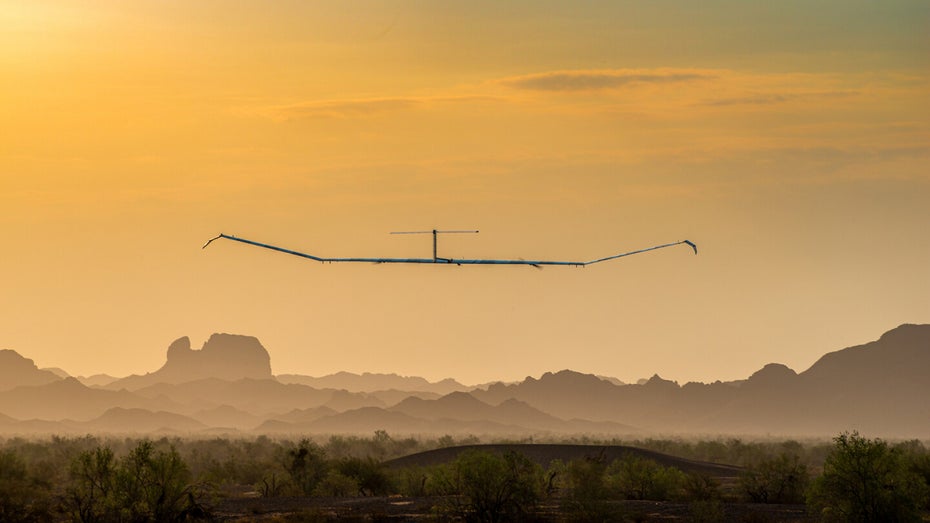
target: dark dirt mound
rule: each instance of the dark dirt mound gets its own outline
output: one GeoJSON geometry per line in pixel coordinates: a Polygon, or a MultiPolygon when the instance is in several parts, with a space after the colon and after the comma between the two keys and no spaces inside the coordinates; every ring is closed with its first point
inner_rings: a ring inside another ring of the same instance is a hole
{"type": "Polygon", "coordinates": [[[665,467],[673,467],[683,471],[703,474],[720,478],[731,478],[738,475],[741,467],[685,459],[653,451],[626,446],[612,445],[535,444],[486,444],[449,447],[418,453],[387,461],[386,465],[392,468],[401,468],[409,466],[428,466],[451,462],[464,452],[470,450],[479,450],[497,453],[513,451],[523,454],[529,459],[547,468],[553,460],[568,461],[587,458],[602,459],[609,463],[615,460],[631,455],[652,460],[665,467]]]}

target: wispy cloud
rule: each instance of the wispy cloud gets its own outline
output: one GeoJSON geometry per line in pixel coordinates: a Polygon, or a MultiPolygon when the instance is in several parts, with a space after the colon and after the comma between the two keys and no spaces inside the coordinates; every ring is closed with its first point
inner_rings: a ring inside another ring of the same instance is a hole
{"type": "Polygon", "coordinates": [[[360,118],[374,116],[386,113],[411,110],[422,108],[435,104],[490,100],[494,98],[481,96],[448,96],[444,97],[391,97],[310,101],[270,107],[260,112],[278,120],[322,119],[329,118],[360,118]]]}
{"type": "Polygon", "coordinates": [[[561,92],[594,91],[618,89],[635,84],[662,84],[692,81],[711,78],[707,73],[691,70],[660,70],[590,70],[556,71],[518,76],[502,79],[498,82],[511,88],[539,91],[561,92]]]}
{"type": "Polygon", "coordinates": [[[816,99],[833,99],[850,97],[858,94],[858,91],[823,91],[815,92],[773,93],[755,94],[714,99],[702,103],[701,105],[712,106],[755,105],[768,105],[779,104],[794,101],[816,99]]]}

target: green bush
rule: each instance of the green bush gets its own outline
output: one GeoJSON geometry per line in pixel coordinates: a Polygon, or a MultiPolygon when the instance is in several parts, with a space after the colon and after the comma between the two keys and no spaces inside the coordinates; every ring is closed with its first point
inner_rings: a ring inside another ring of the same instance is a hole
{"type": "Polygon", "coordinates": [[[0,521],[12,523],[24,523],[36,521],[46,521],[51,518],[50,497],[50,485],[45,481],[29,473],[23,460],[13,451],[0,451],[0,521]]]}
{"type": "Polygon", "coordinates": [[[353,478],[345,475],[337,469],[330,469],[318,484],[314,491],[314,495],[325,497],[348,497],[358,495],[359,489],[358,482],[353,478]]]}
{"type": "Polygon", "coordinates": [[[697,502],[712,501],[721,499],[720,482],[714,477],[706,474],[694,473],[684,474],[682,485],[683,495],[685,499],[697,502]]]}
{"type": "Polygon", "coordinates": [[[561,473],[564,477],[562,483],[565,488],[562,501],[562,506],[571,519],[579,521],[615,521],[620,519],[619,505],[610,503],[611,499],[616,499],[617,495],[611,493],[606,481],[606,473],[607,467],[603,458],[585,458],[571,461],[567,466],[563,466],[561,473]]]}
{"type": "Polygon", "coordinates": [[[325,458],[325,452],[319,445],[307,439],[302,439],[297,446],[286,451],[285,467],[291,479],[292,483],[301,494],[312,495],[316,488],[325,477],[328,471],[328,464],[325,458]]]}
{"type": "Polygon", "coordinates": [[[776,503],[780,504],[795,503],[803,503],[810,479],[810,475],[805,464],[800,463],[798,455],[781,454],[774,458],[764,459],[747,467],[739,476],[739,485],[743,493],[749,501],[757,503],[776,503]]]}
{"type": "Polygon", "coordinates": [[[809,506],[820,513],[826,521],[857,522],[920,521],[920,509],[928,496],[928,488],[923,478],[910,467],[905,455],[900,449],[893,449],[885,442],[879,439],[870,440],[855,433],[845,433],[835,438],[833,450],[827,457],[822,475],[814,481],[808,497],[809,506]]]}
{"type": "Polygon", "coordinates": [[[161,522],[182,521],[190,517],[205,515],[190,485],[190,472],[174,447],[164,450],[156,451],[152,442],[143,440],[123,458],[117,461],[109,447],[99,447],[91,451],[82,452],[73,460],[71,468],[71,484],[67,491],[68,511],[73,519],[87,523],[117,521],[145,522],[152,521],[161,522]]]}
{"type": "Polygon", "coordinates": [[[107,447],[99,447],[93,450],[80,453],[71,464],[71,473],[72,483],[68,490],[67,499],[70,505],[73,518],[86,523],[98,521],[118,520],[119,508],[116,496],[116,490],[115,477],[117,464],[111,449],[107,447]]]}
{"type": "Polygon", "coordinates": [[[607,469],[608,484],[621,493],[626,499],[663,501],[672,499],[679,496],[685,480],[684,474],[678,469],[671,467],[662,467],[653,460],[632,455],[628,455],[623,458],[613,462],[607,469]]]}
{"type": "Polygon", "coordinates": [[[500,455],[483,451],[471,450],[463,453],[448,467],[438,473],[436,479],[439,493],[447,497],[457,515],[468,521],[494,523],[504,521],[514,521],[523,519],[539,500],[542,487],[542,476],[540,467],[521,454],[510,452],[500,455]]]}
{"type": "Polygon", "coordinates": [[[374,495],[387,495],[392,489],[391,481],[382,463],[372,458],[350,458],[342,459],[336,462],[335,467],[341,474],[355,481],[358,494],[365,496],[374,495]]]}
{"type": "Polygon", "coordinates": [[[397,493],[407,496],[414,497],[423,497],[429,495],[427,484],[430,477],[427,468],[416,466],[411,466],[397,470],[392,473],[393,480],[397,493]]]}

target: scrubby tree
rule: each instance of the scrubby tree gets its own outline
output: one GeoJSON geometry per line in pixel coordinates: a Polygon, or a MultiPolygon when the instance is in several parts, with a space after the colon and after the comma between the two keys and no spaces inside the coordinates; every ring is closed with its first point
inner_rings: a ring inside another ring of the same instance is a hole
{"type": "Polygon", "coordinates": [[[120,460],[114,460],[114,453],[107,447],[99,447],[95,450],[82,452],[73,460],[71,468],[71,484],[68,490],[67,500],[72,518],[82,522],[174,522],[205,515],[196,498],[190,484],[190,471],[174,447],[164,450],[156,450],[152,441],[144,440],[120,460]]]}
{"type": "Polygon", "coordinates": [[[524,519],[540,498],[542,486],[542,469],[523,455],[515,452],[507,452],[502,455],[478,450],[471,450],[463,453],[442,473],[437,474],[438,492],[448,497],[455,511],[467,521],[490,523],[505,521],[517,521],[524,519]]]}
{"type": "Polygon", "coordinates": [[[581,521],[614,521],[619,519],[619,506],[611,503],[609,499],[618,497],[610,491],[605,480],[607,467],[603,456],[595,456],[573,460],[558,471],[563,477],[562,484],[565,488],[563,495],[563,506],[571,519],[581,521]]]}
{"type": "Polygon", "coordinates": [[[0,453],[0,521],[14,523],[40,521],[45,521],[50,518],[49,495],[49,486],[47,482],[30,474],[24,462],[15,452],[3,450],[0,453]]]}
{"type": "Polygon", "coordinates": [[[354,478],[347,476],[335,468],[330,468],[315,489],[313,494],[317,496],[326,497],[348,497],[358,495],[358,483],[354,478]]]}
{"type": "Polygon", "coordinates": [[[608,482],[626,498],[636,500],[650,500],[661,501],[670,499],[676,496],[684,483],[684,474],[678,469],[671,467],[663,467],[653,460],[633,455],[628,455],[611,463],[607,470],[608,482]]]}
{"type": "Polygon", "coordinates": [[[67,499],[70,511],[75,519],[85,523],[114,520],[118,518],[119,508],[117,503],[115,486],[116,462],[113,452],[109,447],[99,447],[95,449],[82,452],[75,458],[71,465],[71,485],[68,490],[67,499]]]}
{"type": "Polygon", "coordinates": [[[802,463],[797,455],[789,455],[783,453],[776,457],[761,460],[746,467],[739,477],[739,485],[744,495],[751,501],[757,503],[803,503],[810,478],[806,465],[802,463]]]}
{"type": "Polygon", "coordinates": [[[605,481],[606,463],[602,457],[590,457],[581,459],[572,460],[565,469],[566,485],[570,491],[571,497],[586,499],[603,499],[608,497],[608,491],[605,481]]]}
{"type": "Polygon", "coordinates": [[[834,448],[825,461],[823,474],[815,480],[808,498],[811,507],[819,512],[825,520],[852,522],[920,521],[920,508],[926,500],[928,488],[922,477],[913,471],[901,450],[892,448],[884,440],[864,438],[855,432],[842,434],[834,439],[834,448]]]}
{"type": "Polygon", "coordinates": [[[296,447],[287,450],[285,467],[293,483],[299,491],[306,495],[311,495],[326,475],[328,468],[324,450],[317,444],[307,439],[302,439],[296,447]]]}
{"type": "Polygon", "coordinates": [[[419,466],[409,466],[392,471],[392,481],[396,488],[396,492],[404,496],[417,497],[423,497],[429,495],[427,484],[430,478],[430,473],[428,468],[419,466]]]}
{"type": "Polygon", "coordinates": [[[369,457],[370,458],[343,458],[335,463],[336,470],[345,477],[351,478],[355,482],[358,494],[363,496],[374,495],[385,495],[391,490],[391,481],[381,462],[369,457]]]}
{"type": "MultiPolygon", "coordinates": [[[[894,449],[902,453],[908,465],[908,469],[923,479],[925,485],[930,486],[930,452],[920,440],[910,440],[895,444],[894,449]]],[[[930,494],[924,498],[924,509],[930,509],[930,494]]]]}
{"type": "Polygon", "coordinates": [[[684,498],[691,501],[712,501],[721,499],[720,481],[714,477],[708,474],[692,472],[684,475],[682,487],[684,498]]]}

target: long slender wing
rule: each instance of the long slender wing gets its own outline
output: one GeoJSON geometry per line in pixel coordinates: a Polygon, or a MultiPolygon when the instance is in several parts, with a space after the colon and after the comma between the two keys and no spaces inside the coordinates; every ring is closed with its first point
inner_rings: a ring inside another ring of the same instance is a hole
{"type": "Polygon", "coordinates": [[[221,234],[207,241],[202,248],[206,248],[211,243],[215,240],[223,238],[240,242],[309,259],[321,262],[357,262],[380,263],[436,263],[435,259],[427,258],[330,258],[320,257],[250,240],[229,235],[221,234]]]}
{"type": "Polygon", "coordinates": [[[475,260],[453,259],[447,260],[451,263],[461,264],[490,264],[513,265],[529,265],[538,267],[546,265],[567,266],[585,266],[601,262],[645,252],[682,244],[686,244],[693,248],[695,254],[697,254],[697,248],[695,244],[687,239],[681,241],[665,244],[623,253],[589,261],[555,261],[533,260],[475,260]]]}
{"type": "Polygon", "coordinates": [[[692,242],[688,240],[684,240],[676,242],[670,243],[651,247],[619,254],[590,261],[584,264],[588,265],[631,255],[650,251],[673,246],[683,244],[690,246],[694,250],[694,254],[697,255],[697,246],[692,242]]]}
{"type": "Polygon", "coordinates": [[[325,258],[229,235],[221,234],[205,242],[202,248],[206,247],[215,240],[223,238],[240,242],[321,262],[355,262],[378,263],[430,263],[464,265],[524,265],[537,267],[546,266],[584,266],[658,249],[684,244],[690,246],[697,255],[697,247],[693,242],[686,240],[655,246],[588,261],[559,261],[537,260],[508,260],[484,259],[426,258],[325,258]]]}

